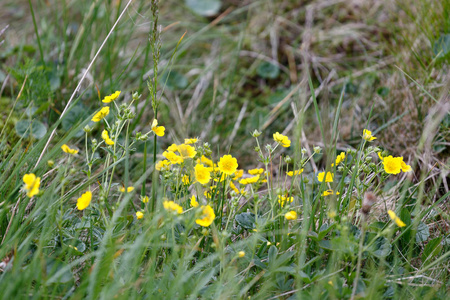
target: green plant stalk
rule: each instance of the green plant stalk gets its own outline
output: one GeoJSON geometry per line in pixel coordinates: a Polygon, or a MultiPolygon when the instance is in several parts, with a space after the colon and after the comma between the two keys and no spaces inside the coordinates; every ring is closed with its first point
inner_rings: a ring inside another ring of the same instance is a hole
{"type": "Polygon", "coordinates": [[[45,66],[46,66],[43,53],[44,53],[42,47],[38,30],[36,22],[36,20],[33,7],[31,3],[31,0],[28,0],[29,5],[31,14],[32,16],[33,24],[35,32],[38,45],[40,53],[41,60],[45,68],[45,66]]]}

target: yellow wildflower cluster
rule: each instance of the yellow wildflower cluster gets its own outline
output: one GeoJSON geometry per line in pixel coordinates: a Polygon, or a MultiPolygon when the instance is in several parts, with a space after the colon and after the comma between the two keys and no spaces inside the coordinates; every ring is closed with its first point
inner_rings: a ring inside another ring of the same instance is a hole
{"type": "Polygon", "coordinates": [[[163,126],[158,126],[158,122],[157,119],[154,119],[152,123],[152,124],[151,128],[154,133],[158,136],[164,136],[165,131],[165,127],[163,126]]]}
{"type": "Polygon", "coordinates": [[[114,141],[111,139],[110,138],[107,130],[105,130],[107,129],[103,130],[102,135],[101,135],[103,140],[104,140],[107,145],[114,145],[114,141]]]}
{"type": "Polygon", "coordinates": [[[288,170],[287,175],[291,177],[299,175],[303,172],[304,169],[298,169],[300,170],[289,171],[288,170]]]}
{"type": "Polygon", "coordinates": [[[285,214],[285,219],[288,220],[296,220],[297,218],[297,212],[295,211],[290,211],[285,214]]]}
{"type": "Polygon", "coordinates": [[[25,185],[24,188],[27,193],[27,195],[30,199],[31,198],[39,193],[40,182],[41,178],[40,177],[36,177],[36,175],[32,173],[28,174],[25,174],[23,177],[23,181],[25,185]]]}
{"type": "Polygon", "coordinates": [[[71,149],[68,145],[64,144],[61,147],[61,148],[63,151],[63,152],[73,155],[77,154],[79,151],[75,149],[71,149]]]}
{"type": "Polygon", "coordinates": [[[294,198],[292,197],[290,197],[282,195],[278,195],[278,202],[282,208],[287,203],[292,203],[294,198]]]}
{"type": "Polygon", "coordinates": [[[179,205],[172,201],[167,201],[167,200],[163,202],[163,205],[164,209],[170,212],[176,212],[177,214],[181,214],[183,212],[183,208],[179,205]]]}
{"type": "Polygon", "coordinates": [[[386,157],[382,157],[380,153],[378,153],[379,156],[382,161],[384,168],[385,172],[389,174],[398,174],[402,171],[404,172],[408,172],[412,169],[410,165],[408,165],[403,161],[403,157],[392,157],[391,155],[386,157]]]}
{"type": "Polygon", "coordinates": [[[77,199],[77,209],[81,211],[88,207],[90,203],[92,198],[92,194],[91,191],[88,191],[83,194],[82,195],[82,196],[77,199]]]}
{"type": "Polygon", "coordinates": [[[318,181],[323,182],[325,178],[325,182],[333,182],[334,174],[330,173],[332,172],[327,172],[325,177],[325,172],[320,172],[322,173],[319,173],[317,177],[318,181]]]}
{"type": "Polygon", "coordinates": [[[102,101],[104,103],[109,103],[113,101],[118,98],[121,93],[121,91],[116,91],[116,92],[110,95],[105,97],[102,101]]]}
{"type": "Polygon", "coordinates": [[[207,206],[202,206],[200,207],[202,212],[202,214],[200,218],[196,219],[196,223],[201,226],[203,227],[207,227],[211,225],[215,218],[215,214],[213,208],[209,205],[205,205],[207,206]]]}
{"type": "Polygon", "coordinates": [[[366,129],[364,129],[363,132],[363,139],[367,141],[372,141],[376,139],[377,138],[373,136],[371,131],[370,131],[366,129]]]}
{"type": "Polygon", "coordinates": [[[286,147],[290,147],[291,142],[288,137],[283,135],[278,132],[277,132],[273,134],[273,137],[275,141],[276,142],[282,146],[288,148],[286,147]]]}

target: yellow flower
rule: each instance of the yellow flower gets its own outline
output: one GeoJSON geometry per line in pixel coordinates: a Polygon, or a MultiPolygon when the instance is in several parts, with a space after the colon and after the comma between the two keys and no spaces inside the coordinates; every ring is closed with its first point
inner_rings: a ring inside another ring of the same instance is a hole
{"type": "Polygon", "coordinates": [[[189,185],[190,182],[189,177],[188,175],[183,175],[182,179],[181,180],[184,185],[189,185]]]}
{"type": "Polygon", "coordinates": [[[169,170],[170,168],[171,162],[168,160],[161,160],[163,161],[158,161],[156,165],[155,164],[155,169],[159,171],[162,169],[165,170],[169,170]]]}
{"type": "Polygon", "coordinates": [[[114,141],[111,139],[110,138],[107,130],[103,130],[102,135],[101,135],[103,140],[104,140],[107,145],[114,145],[114,141]]]}
{"type": "Polygon", "coordinates": [[[113,101],[118,98],[121,92],[122,91],[116,91],[116,92],[110,95],[105,97],[102,101],[104,103],[109,103],[113,101]]]}
{"type": "Polygon", "coordinates": [[[401,227],[405,227],[406,225],[392,210],[388,210],[389,217],[397,224],[397,226],[401,227]]]}
{"type": "Polygon", "coordinates": [[[172,164],[179,164],[183,163],[183,158],[182,158],[173,152],[169,151],[165,151],[164,153],[163,151],[163,156],[169,160],[172,164]]]}
{"type": "Polygon", "coordinates": [[[287,172],[287,175],[291,177],[294,176],[300,175],[303,171],[305,169],[301,169],[299,170],[291,171],[287,172]]]}
{"type": "Polygon", "coordinates": [[[152,123],[152,124],[151,128],[154,133],[158,136],[164,136],[165,128],[164,126],[157,126],[158,124],[158,122],[155,118],[152,123]]]}
{"type": "Polygon", "coordinates": [[[61,148],[63,151],[63,152],[74,155],[78,153],[80,151],[73,149],[72,149],[67,145],[65,144],[61,146],[61,148]]]}
{"type": "Polygon", "coordinates": [[[322,193],[322,197],[323,196],[333,195],[334,193],[332,189],[330,189],[325,191],[322,193]]]}
{"type": "Polygon", "coordinates": [[[326,182],[333,182],[333,178],[334,176],[331,172],[327,172],[326,177],[325,176],[325,174],[325,172],[320,172],[322,173],[319,173],[317,177],[318,179],[318,181],[323,182],[324,178],[324,176],[325,178],[325,183],[326,182]]]}
{"type": "Polygon", "coordinates": [[[406,164],[403,160],[403,156],[402,158],[401,165],[401,170],[404,172],[408,172],[412,170],[411,166],[406,164]]]}
{"type": "Polygon", "coordinates": [[[201,206],[202,211],[202,215],[201,218],[197,219],[196,218],[196,223],[201,226],[203,227],[207,227],[211,225],[215,218],[215,214],[213,209],[211,206],[207,205],[205,206],[201,206]]]}
{"type": "Polygon", "coordinates": [[[273,134],[273,137],[276,142],[280,144],[284,147],[289,147],[291,143],[291,142],[288,137],[283,135],[278,132],[277,132],[273,134]]]}
{"type": "Polygon", "coordinates": [[[297,213],[294,211],[290,211],[286,213],[285,216],[286,220],[293,220],[297,219],[297,213]]]}
{"type": "Polygon", "coordinates": [[[148,203],[149,201],[149,197],[147,196],[143,196],[142,198],[141,196],[141,201],[144,203],[148,203]]]}
{"type": "Polygon", "coordinates": [[[241,258],[245,256],[245,252],[243,251],[239,251],[238,253],[238,257],[241,258]]]}
{"type": "Polygon", "coordinates": [[[244,170],[242,169],[238,169],[234,174],[233,180],[236,180],[242,177],[244,173],[244,170]]]}
{"type": "Polygon", "coordinates": [[[198,207],[199,205],[199,204],[196,199],[197,198],[193,195],[190,200],[190,205],[193,207],[198,207]]]}
{"type": "Polygon", "coordinates": [[[24,187],[27,193],[27,195],[30,199],[31,198],[39,193],[40,181],[40,177],[36,177],[35,174],[31,173],[29,174],[25,174],[23,177],[23,181],[25,185],[24,187]]]}
{"type": "Polygon", "coordinates": [[[402,163],[403,159],[399,157],[392,157],[391,155],[387,157],[384,157],[382,161],[384,168],[385,172],[389,174],[399,174],[402,168],[402,163]]]}
{"type": "Polygon", "coordinates": [[[227,175],[231,175],[236,172],[238,165],[236,158],[235,158],[230,155],[225,155],[221,157],[219,162],[218,163],[219,170],[223,173],[227,175]]]}
{"type": "Polygon", "coordinates": [[[237,188],[231,180],[230,183],[230,188],[237,194],[241,193],[240,192],[238,188],[237,190],[237,188]]]}
{"type": "Polygon", "coordinates": [[[248,170],[248,173],[251,175],[259,175],[263,173],[264,171],[264,169],[262,168],[258,168],[256,169],[252,169],[248,170]]]}
{"type": "Polygon", "coordinates": [[[177,146],[177,150],[179,153],[182,159],[193,158],[196,154],[195,148],[189,145],[184,144],[180,144],[182,145],[177,146]]]}
{"type": "Polygon", "coordinates": [[[206,167],[201,164],[196,164],[195,168],[194,166],[195,172],[195,177],[197,181],[201,184],[206,184],[210,181],[211,177],[210,173],[206,167]]]}
{"type": "Polygon", "coordinates": [[[92,197],[92,193],[89,191],[88,191],[83,194],[82,195],[81,197],[77,199],[77,209],[81,211],[88,207],[91,201],[92,197]]]}
{"type": "Polygon", "coordinates": [[[185,142],[184,143],[188,145],[190,144],[194,144],[198,142],[198,139],[196,138],[188,138],[190,139],[185,139],[185,142]]]}
{"type": "Polygon", "coordinates": [[[378,152],[377,152],[379,159],[382,160],[385,158],[382,156],[382,152],[380,151],[378,152]]]}
{"type": "Polygon", "coordinates": [[[173,211],[177,213],[177,214],[181,214],[183,211],[182,207],[174,202],[172,201],[167,201],[167,200],[163,202],[163,204],[164,208],[168,211],[173,211]]]}
{"type": "Polygon", "coordinates": [[[173,144],[167,148],[167,151],[172,152],[176,152],[178,150],[178,146],[175,144],[173,144]]]}
{"type": "Polygon", "coordinates": [[[244,185],[256,183],[259,179],[260,177],[261,176],[257,175],[249,178],[245,178],[240,180],[239,183],[244,185]]]}
{"type": "Polygon", "coordinates": [[[332,166],[337,165],[335,166],[339,165],[343,160],[344,162],[345,157],[345,153],[343,152],[342,152],[336,157],[335,163],[334,163],[330,166],[334,167],[332,166]]]}
{"type": "Polygon", "coordinates": [[[144,213],[140,211],[137,211],[136,214],[136,218],[138,219],[142,219],[144,217],[144,213]]]}
{"type": "Polygon", "coordinates": [[[102,106],[101,110],[96,113],[91,120],[94,122],[98,122],[100,121],[108,115],[110,111],[110,108],[107,106],[103,107],[102,106]]]}
{"type": "Polygon", "coordinates": [[[209,200],[215,192],[217,187],[218,186],[211,186],[209,192],[208,190],[204,192],[204,196],[208,198],[209,200]]]}
{"type": "Polygon", "coordinates": [[[366,129],[364,129],[363,132],[363,139],[367,141],[372,141],[376,139],[376,137],[372,136],[372,132],[366,129]]]}
{"type": "Polygon", "coordinates": [[[206,166],[213,167],[213,161],[209,159],[203,155],[202,156],[201,158],[197,160],[197,163],[202,163],[206,165],[206,166]]]}
{"type": "MultiPolygon", "coordinates": [[[[134,189],[134,187],[130,186],[126,189],[126,190],[128,193],[132,192],[134,189]]],[[[120,192],[124,193],[125,192],[125,187],[122,186],[120,189],[120,192]]]]}
{"type": "Polygon", "coordinates": [[[280,195],[278,195],[278,202],[282,208],[283,206],[284,208],[285,203],[292,203],[293,201],[293,197],[289,197],[280,195]]]}

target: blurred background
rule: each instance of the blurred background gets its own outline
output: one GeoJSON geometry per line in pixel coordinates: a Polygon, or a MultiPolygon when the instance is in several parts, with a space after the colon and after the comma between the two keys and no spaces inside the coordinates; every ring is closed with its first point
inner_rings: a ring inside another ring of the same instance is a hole
{"type": "MultiPolygon", "coordinates": [[[[336,114],[340,114],[338,152],[360,143],[362,128],[369,128],[378,139],[378,145],[408,162],[416,161],[433,176],[444,178],[442,188],[447,190],[450,119],[445,109],[448,99],[450,47],[450,1],[420,0],[383,1],[379,0],[260,0],[170,0],[160,2],[159,19],[162,45],[159,65],[159,93],[162,102],[158,119],[168,132],[162,140],[162,148],[188,137],[201,137],[217,153],[232,152],[243,167],[255,165],[253,141],[249,133],[258,128],[268,141],[276,131],[292,137],[299,120],[304,124],[298,138],[304,148],[323,144],[308,82],[311,75],[325,132],[329,132],[336,114]],[[437,120],[436,130],[430,133],[425,129],[429,120],[437,120]],[[419,149],[428,134],[426,153],[419,149]],[[338,112],[338,101],[343,92],[342,108],[338,112]]],[[[21,136],[16,123],[24,119],[35,119],[44,131],[57,120],[84,72],[128,1],[48,1],[0,0],[0,126],[11,130],[10,144],[21,136]],[[14,102],[23,85],[20,101],[14,102]],[[10,122],[4,122],[12,110],[10,122]]],[[[102,98],[120,89],[125,101],[130,101],[132,92],[137,91],[143,95],[135,107],[136,112],[143,112],[133,131],[146,131],[153,118],[153,110],[144,104],[149,95],[147,79],[153,77],[153,58],[149,40],[155,18],[151,12],[152,1],[135,0],[131,2],[88,74],[79,93],[80,101],[58,130],[62,134],[97,109],[102,98]]],[[[136,165],[139,160],[142,149],[137,148],[136,165]]],[[[84,141],[81,131],[78,142],[84,141]]]]}

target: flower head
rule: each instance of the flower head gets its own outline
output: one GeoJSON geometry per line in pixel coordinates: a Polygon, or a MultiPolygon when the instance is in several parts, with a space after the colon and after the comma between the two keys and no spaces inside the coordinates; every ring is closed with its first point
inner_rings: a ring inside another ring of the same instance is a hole
{"type": "Polygon", "coordinates": [[[400,157],[393,157],[390,155],[391,156],[384,157],[382,161],[384,168],[385,172],[389,174],[397,174],[401,172],[403,159],[400,157]]]}
{"type": "Polygon", "coordinates": [[[248,173],[251,175],[259,175],[263,173],[264,171],[264,169],[262,168],[255,168],[257,169],[252,169],[248,170],[248,173]]]}
{"type": "Polygon", "coordinates": [[[245,252],[243,251],[239,251],[238,253],[238,257],[241,258],[245,256],[245,252]]]}
{"type": "Polygon", "coordinates": [[[344,162],[345,157],[345,153],[343,152],[342,152],[336,157],[335,163],[334,163],[330,166],[334,167],[332,166],[337,165],[335,166],[339,165],[343,160],[344,162]]]}
{"type": "Polygon", "coordinates": [[[287,175],[291,177],[294,176],[300,175],[303,171],[304,170],[303,168],[301,169],[292,171],[288,171],[287,174],[287,175]]]}
{"type": "Polygon", "coordinates": [[[152,123],[152,124],[151,128],[154,133],[158,136],[164,136],[165,128],[164,126],[157,126],[158,124],[158,122],[155,118],[152,123]]]}
{"type": "Polygon", "coordinates": [[[107,106],[103,107],[102,106],[101,110],[96,113],[91,120],[94,122],[98,122],[100,121],[108,115],[110,111],[110,108],[107,106]]]}
{"type": "Polygon", "coordinates": [[[113,101],[118,98],[121,92],[122,91],[116,91],[116,92],[110,95],[105,97],[102,101],[104,103],[109,103],[113,101]]]}
{"type": "Polygon", "coordinates": [[[334,192],[332,189],[329,189],[325,191],[322,193],[322,196],[327,196],[332,195],[334,194],[339,195],[340,193],[338,191],[335,193],[334,192]]]}
{"type": "Polygon", "coordinates": [[[179,164],[183,163],[183,158],[179,156],[173,152],[169,151],[165,151],[164,153],[163,151],[163,156],[168,159],[171,163],[172,164],[179,164]]]}
{"type": "Polygon", "coordinates": [[[196,138],[189,138],[184,140],[186,141],[183,143],[187,144],[185,145],[194,144],[198,142],[198,139],[196,138]]]}
{"type": "Polygon", "coordinates": [[[324,178],[325,177],[325,182],[333,182],[333,178],[334,176],[331,172],[327,172],[325,176],[325,172],[320,172],[322,173],[319,173],[317,177],[318,179],[318,181],[323,182],[324,178]]]}
{"type": "Polygon", "coordinates": [[[193,195],[190,200],[190,205],[193,207],[198,207],[199,205],[198,201],[197,201],[195,196],[193,195]]]}
{"type": "Polygon", "coordinates": [[[204,164],[207,166],[212,167],[213,167],[214,164],[212,160],[210,159],[209,159],[203,155],[201,155],[203,156],[196,161],[204,164]]]}
{"type": "Polygon", "coordinates": [[[288,137],[283,135],[278,132],[277,132],[273,134],[274,141],[280,144],[284,147],[289,147],[291,143],[291,142],[288,137]]]}
{"type": "Polygon", "coordinates": [[[88,191],[83,194],[82,195],[82,196],[77,199],[77,209],[81,211],[88,207],[91,201],[92,197],[92,193],[89,191],[88,191]]]}
{"type": "Polygon", "coordinates": [[[297,219],[297,212],[295,211],[290,211],[285,214],[285,219],[288,220],[293,220],[297,219]]]}
{"type": "Polygon", "coordinates": [[[404,172],[408,172],[412,170],[411,166],[406,164],[403,160],[402,158],[401,165],[401,170],[404,172]]]}
{"type": "Polygon", "coordinates": [[[183,211],[182,207],[174,202],[172,201],[167,201],[167,200],[163,202],[163,206],[166,210],[170,212],[171,211],[178,213],[176,214],[181,214],[183,211]]]}
{"type": "Polygon", "coordinates": [[[179,153],[182,159],[193,158],[194,158],[197,152],[196,153],[195,148],[189,145],[183,144],[177,146],[177,150],[179,153]]]}
{"type": "Polygon", "coordinates": [[[236,180],[242,177],[244,173],[244,170],[242,169],[237,169],[235,173],[234,172],[233,180],[236,180]]]}
{"type": "Polygon", "coordinates": [[[287,203],[292,203],[294,198],[293,197],[289,197],[282,195],[278,195],[278,202],[282,208],[287,203]]]}
{"type": "Polygon", "coordinates": [[[114,141],[110,138],[107,130],[103,130],[101,135],[103,140],[104,140],[107,145],[114,145],[114,141]]]}
{"type": "Polygon", "coordinates": [[[141,196],[141,201],[144,203],[148,203],[149,201],[149,197],[147,196],[141,196]]]}
{"type": "Polygon", "coordinates": [[[31,173],[29,174],[25,174],[23,177],[23,181],[25,185],[24,188],[27,193],[27,195],[30,199],[31,198],[39,193],[40,181],[40,177],[36,177],[35,174],[31,173]]]}
{"type": "Polygon", "coordinates": [[[183,175],[182,179],[181,180],[184,185],[189,185],[190,181],[190,179],[188,175],[183,175]]]}
{"type": "Polygon", "coordinates": [[[202,184],[206,184],[210,181],[211,177],[210,173],[206,167],[201,164],[197,164],[194,168],[195,172],[195,177],[198,182],[202,184]]]}
{"type": "Polygon", "coordinates": [[[225,155],[221,157],[218,163],[219,171],[227,175],[231,175],[236,172],[238,166],[237,159],[233,157],[230,155],[225,155]]]}
{"type": "Polygon", "coordinates": [[[389,217],[397,224],[397,226],[401,227],[405,227],[406,225],[392,210],[388,210],[389,217]]]}
{"type": "Polygon", "coordinates": [[[129,193],[133,191],[134,189],[134,187],[132,186],[127,187],[126,191],[125,189],[126,188],[122,186],[120,189],[120,192],[125,193],[125,191],[129,193]]]}
{"type": "Polygon", "coordinates": [[[209,205],[205,205],[207,206],[201,206],[202,211],[202,215],[201,218],[196,219],[196,223],[201,226],[203,227],[207,227],[211,225],[215,218],[215,214],[213,208],[209,205]]]}
{"type": "Polygon", "coordinates": [[[61,147],[61,148],[63,151],[63,152],[74,155],[78,153],[79,151],[75,149],[71,149],[68,145],[64,144],[61,147]]]}
{"type": "Polygon", "coordinates": [[[244,185],[256,183],[259,180],[260,176],[261,175],[257,175],[249,178],[245,178],[240,180],[239,183],[244,185]]]}
{"type": "Polygon", "coordinates": [[[155,169],[159,171],[163,170],[165,171],[170,169],[171,162],[168,160],[161,160],[163,161],[158,161],[155,166],[155,169]]]}
{"type": "Polygon", "coordinates": [[[364,129],[363,132],[363,139],[367,141],[372,141],[376,139],[376,137],[372,136],[372,132],[366,129],[364,129]]]}
{"type": "Polygon", "coordinates": [[[144,217],[144,213],[140,211],[137,211],[136,214],[136,218],[138,219],[142,219],[144,217]]]}

